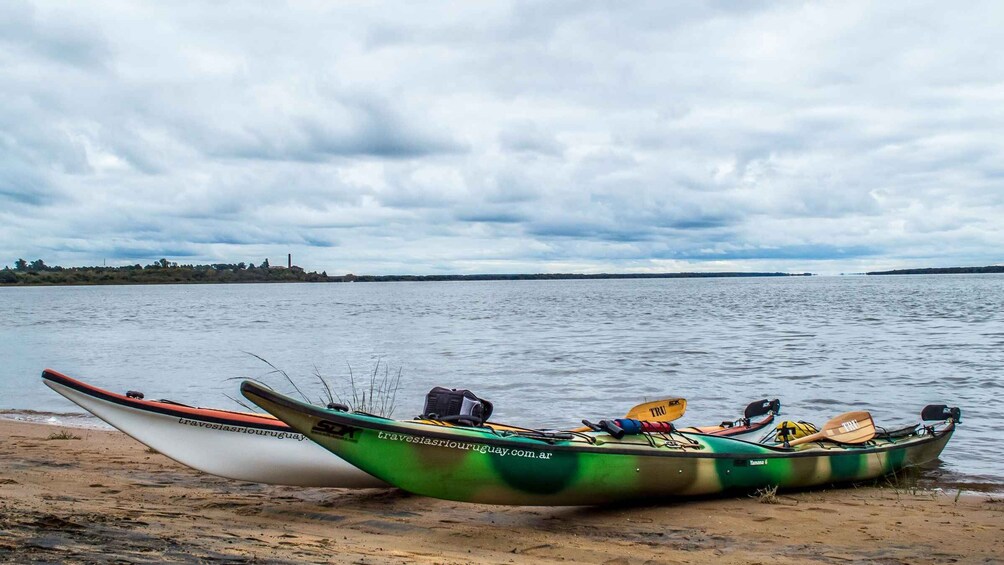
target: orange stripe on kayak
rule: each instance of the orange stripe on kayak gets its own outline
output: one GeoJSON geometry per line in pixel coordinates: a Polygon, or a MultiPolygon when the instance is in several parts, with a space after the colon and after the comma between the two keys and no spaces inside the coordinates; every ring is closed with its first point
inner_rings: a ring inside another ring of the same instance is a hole
{"type": "Polygon", "coordinates": [[[172,403],[132,398],[88,384],[51,369],[45,369],[46,372],[73,383],[79,387],[118,399],[124,403],[140,406],[158,406],[167,407],[176,412],[205,417],[225,418],[236,422],[251,423],[260,423],[264,422],[274,426],[289,427],[285,424],[270,414],[263,414],[231,411],[222,409],[190,407],[172,403]]]}

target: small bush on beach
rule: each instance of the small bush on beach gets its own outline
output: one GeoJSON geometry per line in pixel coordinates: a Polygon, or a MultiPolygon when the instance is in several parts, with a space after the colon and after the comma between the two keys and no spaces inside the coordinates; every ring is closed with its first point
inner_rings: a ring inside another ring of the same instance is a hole
{"type": "Polygon", "coordinates": [[[78,440],[82,437],[77,436],[70,432],[65,430],[61,430],[61,431],[50,434],[47,438],[49,440],[78,440]]]}

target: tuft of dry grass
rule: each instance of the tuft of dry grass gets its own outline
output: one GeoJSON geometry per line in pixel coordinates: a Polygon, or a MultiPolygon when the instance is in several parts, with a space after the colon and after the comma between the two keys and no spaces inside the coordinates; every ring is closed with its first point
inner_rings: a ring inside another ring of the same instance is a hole
{"type": "Polygon", "coordinates": [[[777,495],[778,485],[773,485],[756,490],[752,496],[758,499],[759,502],[763,504],[779,504],[780,500],[777,495]]]}
{"type": "Polygon", "coordinates": [[[348,366],[349,377],[348,381],[349,389],[343,396],[332,391],[325,378],[315,369],[314,375],[324,384],[328,397],[329,403],[337,402],[349,406],[350,410],[369,413],[385,417],[391,417],[396,407],[396,395],[401,385],[402,369],[392,374],[388,365],[384,365],[381,375],[381,362],[379,358],[367,382],[363,380],[360,384],[356,381],[351,366],[348,366]]]}
{"type": "MultiPolygon", "coordinates": [[[[332,378],[323,376],[315,365],[313,375],[323,387],[323,394],[316,399],[319,405],[342,404],[348,407],[350,411],[362,412],[390,418],[396,408],[396,395],[401,386],[402,368],[392,373],[390,367],[379,359],[368,378],[357,379],[351,366],[348,364],[348,376],[340,390],[333,388],[330,382],[332,378]]],[[[312,402],[291,377],[282,369],[277,367],[266,359],[253,353],[245,352],[266,364],[271,370],[264,376],[280,375],[306,403],[312,402]]],[[[228,395],[229,398],[249,411],[260,412],[258,408],[228,395]]]]}
{"type": "Polygon", "coordinates": [[[73,433],[66,430],[62,430],[51,434],[45,439],[50,440],[80,440],[81,437],[73,434],[73,433]]]}

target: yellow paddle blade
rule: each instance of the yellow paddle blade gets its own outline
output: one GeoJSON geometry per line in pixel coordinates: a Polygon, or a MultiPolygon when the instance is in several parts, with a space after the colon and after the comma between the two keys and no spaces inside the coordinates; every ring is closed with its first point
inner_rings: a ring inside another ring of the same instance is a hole
{"type": "Polygon", "coordinates": [[[863,411],[854,411],[837,416],[826,423],[819,432],[790,441],[789,445],[794,446],[813,441],[825,440],[847,444],[859,444],[870,440],[876,435],[876,429],[870,413],[863,411]]]}
{"type": "Polygon", "coordinates": [[[635,406],[628,411],[625,418],[646,421],[651,421],[670,422],[680,418],[684,415],[686,408],[686,400],[682,398],[668,398],[644,403],[635,406]]]}
{"type": "MultiPolygon", "coordinates": [[[[686,409],[686,400],[682,398],[668,398],[659,400],[642,403],[631,408],[627,413],[624,418],[646,421],[657,421],[670,422],[682,417],[686,409]]],[[[587,427],[582,427],[569,430],[575,432],[585,432],[591,429],[587,427]]]]}

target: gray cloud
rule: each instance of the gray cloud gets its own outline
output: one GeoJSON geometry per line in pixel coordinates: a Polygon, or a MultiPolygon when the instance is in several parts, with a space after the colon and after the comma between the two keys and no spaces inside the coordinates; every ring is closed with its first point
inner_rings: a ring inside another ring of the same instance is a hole
{"type": "Polygon", "coordinates": [[[29,3],[14,1],[0,6],[0,43],[9,54],[10,59],[31,60],[36,58],[43,59],[59,67],[74,67],[92,72],[101,72],[108,62],[110,53],[104,39],[88,24],[93,20],[87,13],[76,12],[71,18],[64,18],[60,6],[52,5],[37,7],[29,3]]]}

